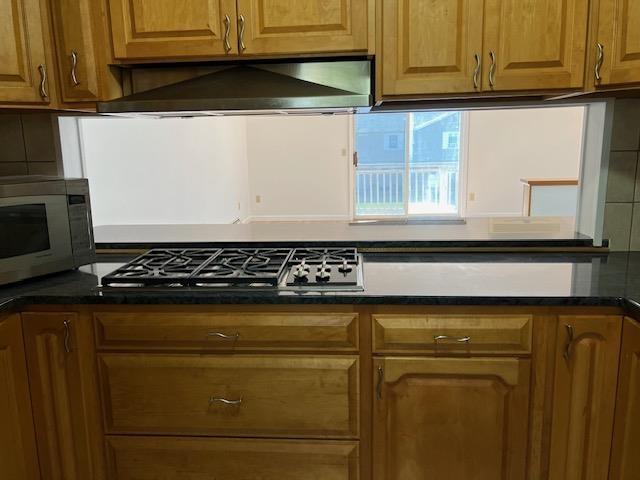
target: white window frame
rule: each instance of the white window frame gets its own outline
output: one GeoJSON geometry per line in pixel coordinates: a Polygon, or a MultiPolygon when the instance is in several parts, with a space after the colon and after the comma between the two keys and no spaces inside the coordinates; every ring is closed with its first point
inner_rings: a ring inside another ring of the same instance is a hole
{"type": "MultiPolygon", "coordinates": [[[[464,218],[466,212],[467,190],[467,180],[469,143],[468,139],[469,129],[469,110],[460,110],[461,117],[460,126],[460,152],[458,180],[458,214],[442,213],[424,214],[409,214],[409,184],[409,178],[408,174],[413,145],[412,140],[413,131],[411,123],[412,117],[409,112],[406,113],[405,140],[405,169],[403,190],[404,194],[404,214],[400,215],[391,214],[383,215],[356,215],[357,206],[356,173],[357,168],[355,162],[351,162],[350,175],[350,206],[351,216],[354,221],[371,220],[389,220],[394,221],[401,220],[455,220],[464,218]]],[[[356,140],[355,115],[352,115],[350,120],[351,158],[356,154],[356,140]]]]}

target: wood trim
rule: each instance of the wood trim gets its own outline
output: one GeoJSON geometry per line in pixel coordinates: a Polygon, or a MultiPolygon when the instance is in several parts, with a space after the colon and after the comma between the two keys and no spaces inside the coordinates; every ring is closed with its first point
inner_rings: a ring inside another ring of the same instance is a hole
{"type": "Polygon", "coordinates": [[[579,185],[579,181],[576,179],[528,179],[524,178],[519,181],[525,184],[532,186],[575,186],[579,185]]]}

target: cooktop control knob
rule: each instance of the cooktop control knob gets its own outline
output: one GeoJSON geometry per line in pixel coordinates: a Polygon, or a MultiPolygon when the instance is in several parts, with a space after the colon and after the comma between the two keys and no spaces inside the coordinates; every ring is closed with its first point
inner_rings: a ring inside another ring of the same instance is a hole
{"type": "Polygon", "coordinates": [[[331,276],[330,272],[330,268],[324,267],[320,267],[322,268],[319,268],[316,274],[316,278],[318,281],[327,282],[329,281],[331,276]]]}
{"type": "Polygon", "coordinates": [[[346,274],[352,271],[353,269],[353,267],[352,266],[348,264],[347,260],[345,258],[339,268],[339,272],[345,274],[346,274]]]}
{"type": "Polygon", "coordinates": [[[306,265],[302,264],[296,266],[293,271],[293,275],[296,281],[305,281],[308,279],[309,269],[306,265]]]}

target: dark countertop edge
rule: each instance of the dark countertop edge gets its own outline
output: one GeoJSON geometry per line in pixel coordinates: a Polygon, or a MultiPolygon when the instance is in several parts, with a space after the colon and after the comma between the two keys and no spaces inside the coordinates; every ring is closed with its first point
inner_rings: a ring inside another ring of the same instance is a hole
{"type": "MultiPolygon", "coordinates": [[[[365,249],[392,248],[495,248],[538,248],[542,247],[551,248],[561,247],[566,248],[578,248],[593,247],[593,240],[588,238],[580,239],[538,239],[468,240],[404,240],[398,241],[394,240],[384,241],[313,241],[314,246],[323,247],[353,247],[365,249]]],[[[274,248],[293,247],[305,247],[309,245],[309,240],[290,241],[250,241],[228,242],[224,241],[198,242],[130,242],[126,243],[112,242],[96,243],[96,248],[100,250],[171,248],[246,248],[270,247],[274,248]]]]}
{"type": "Polygon", "coordinates": [[[435,306],[488,306],[577,307],[581,306],[602,307],[619,307],[632,317],[640,319],[640,304],[633,300],[619,297],[521,297],[409,296],[364,296],[334,295],[330,296],[310,295],[262,295],[258,294],[244,295],[239,294],[214,296],[208,295],[178,295],[150,293],[69,296],[63,295],[28,295],[15,297],[0,304],[0,313],[7,313],[29,305],[208,305],[252,304],[257,305],[307,305],[311,304],[360,305],[412,305],[435,306]]]}

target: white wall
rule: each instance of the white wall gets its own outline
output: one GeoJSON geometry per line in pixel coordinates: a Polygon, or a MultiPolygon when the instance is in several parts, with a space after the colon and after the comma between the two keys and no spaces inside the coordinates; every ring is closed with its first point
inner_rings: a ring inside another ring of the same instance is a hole
{"type": "Polygon", "coordinates": [[[520,178],[579,178],[583,135],[584,107],[515,109],[474,111],[469,113],[469,130],[466,216],[518,216],[522,214],[523,190],[520,178]]]}
{"type": "Polygon", "coordinates": [[[350,219],[350,191],[349,187],[351,136],[348,115],[322,116],[271,116],[247,118],[247,147],[249,166],[250,192],[250,220],[283,220],[292,219],[325,220],[350,219]],[[261,202],[255,201],[258,195],[261,202]]]}
{"type": "Polygon", "coordinates": [[[209,118],[173,119],[86,118],[80,120],[80,132],[85,174],[89,179],[92,199],[94,225],[164,224],[196,224],[229,223],[246,216],[248,196],[245,119],[241,117],[207,117],[209,118]]]}

